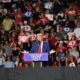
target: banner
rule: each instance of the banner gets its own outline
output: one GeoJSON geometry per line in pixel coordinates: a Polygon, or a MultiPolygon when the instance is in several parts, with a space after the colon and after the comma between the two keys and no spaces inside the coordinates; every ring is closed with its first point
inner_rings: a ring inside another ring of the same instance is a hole
{"type": "Polygon", "coordinates": [[[48,61],[48,53],[40,53],[42,54],[36,53],[25,53],[23,56],[23,60],[26,61],[48,61]]]}

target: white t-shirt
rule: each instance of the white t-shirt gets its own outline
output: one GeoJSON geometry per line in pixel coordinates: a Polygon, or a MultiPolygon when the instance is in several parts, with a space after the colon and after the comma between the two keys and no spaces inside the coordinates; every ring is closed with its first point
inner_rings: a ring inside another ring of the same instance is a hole
{"type": "Polygon", "coordinates": [[[70,55],[74,56],[76,58],[80,57],[79,56],[79,52],[77,51],[73,51],[69,53],[71,54],[70,55]]]}
{"type": "Polygon", "coordinates": [[[74,33],[79,40],[80,38],[80,26],[78,29],[77,27],[74,31],[74,33]]]}
{"type": "Polygon", "coordinates": [[[53,14],[45,14],[46,17],[51,21],[53,21],[53,14]]]}
{"type": "Polygon", "coordinates": [[[51,2],[46,2],[44,5],[45,9],[52,9],[53,5],[53,3],[51,2]]]}

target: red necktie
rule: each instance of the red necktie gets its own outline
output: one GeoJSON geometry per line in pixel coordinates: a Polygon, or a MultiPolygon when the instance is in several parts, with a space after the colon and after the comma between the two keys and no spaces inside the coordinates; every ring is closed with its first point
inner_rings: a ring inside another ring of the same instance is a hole
{"type": "Polygon", "coordinates": [[[38,53],[41,53],[41,42],[38,46],[38,53]]]}

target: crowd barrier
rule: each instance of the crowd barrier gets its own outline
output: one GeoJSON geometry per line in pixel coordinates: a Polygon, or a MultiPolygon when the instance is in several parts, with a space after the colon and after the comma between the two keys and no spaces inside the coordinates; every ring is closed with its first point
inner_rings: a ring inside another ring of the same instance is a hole
{"type": "Polygon", "coordinates": [[[65,67],[57,68],[53,68],[47,67],[45,68],[33,68],[35,69],[31,68],[20,69],[14,68],[16,69],[2,69],[1,67],[0,72],[0,80],[80,80],[80,67],[72,68],[65,67]]]}

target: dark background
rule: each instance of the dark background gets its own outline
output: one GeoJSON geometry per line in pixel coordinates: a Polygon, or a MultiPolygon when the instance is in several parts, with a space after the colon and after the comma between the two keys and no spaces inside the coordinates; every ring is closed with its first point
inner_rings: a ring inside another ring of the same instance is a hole
{"type": "Polygon", "coordinates": [[[48,68],[36,68],[32,69],[32,68],[19,69],[15,68],[17,69],[0,69],[0,80],[80,80],[80,67],[72,68],[65,67],[67,68],[63,67],[59,68],[52,68],[46,67],[48,68]]]}

